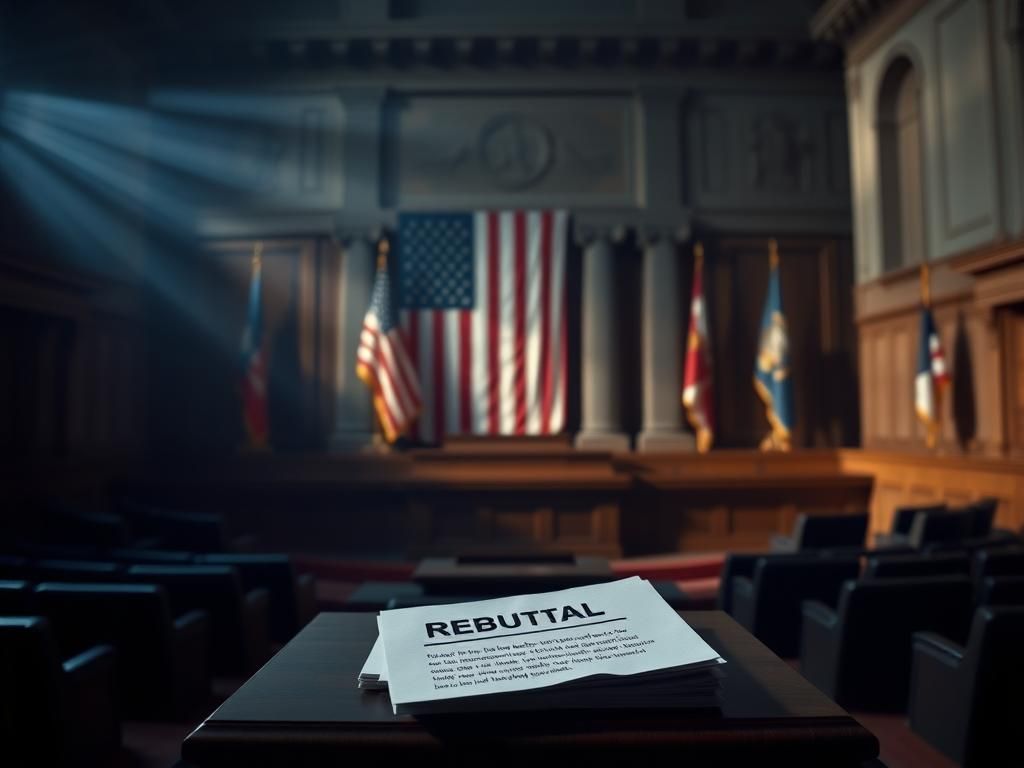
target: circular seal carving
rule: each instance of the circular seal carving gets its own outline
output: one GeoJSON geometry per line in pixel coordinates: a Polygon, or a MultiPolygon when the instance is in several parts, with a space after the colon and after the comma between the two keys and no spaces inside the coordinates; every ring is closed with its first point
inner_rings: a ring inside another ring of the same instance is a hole
{"type": "Polygon", "coordinates": [[[494,180],[498,186],[508,189],[524,189],[538,182],[548,172],[553,160],[553,140],[548,130],[538,122],[522,115],[505,114],[497,116],[486,123],[481,130],[479,138],[479,151],[482,167],[494,180]]]}

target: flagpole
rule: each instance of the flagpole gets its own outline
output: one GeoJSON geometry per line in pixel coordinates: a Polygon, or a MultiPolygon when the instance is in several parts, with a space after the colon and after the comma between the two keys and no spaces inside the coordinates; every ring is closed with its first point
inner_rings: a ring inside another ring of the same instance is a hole
{"type": "Polygon", "coordinates": [[[923,306],[927,308],[930,307],[931,298],[930,295],[930,272],[928,264],[926,262],[921,264],[920,272],[921,294],[923,306]]]}
{"type": "Polygon", "coordinates": [[[387,259],[389,252],[389,242],[386,237],[382,237],[378,243],[377,268],[379,270],[386,270],[387,266],[387,259]]]}
{"type": "Polygon", "coordinates": [[[777,269],[779,262],[778,245],[775,238],[770,238],[768,243],[769,247],[769,261],[770,269],[773,270],[777,269]]]}

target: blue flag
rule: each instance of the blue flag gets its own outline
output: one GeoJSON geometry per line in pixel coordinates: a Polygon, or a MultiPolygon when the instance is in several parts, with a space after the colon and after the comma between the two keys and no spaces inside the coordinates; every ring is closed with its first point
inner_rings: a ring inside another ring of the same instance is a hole
{"type": "Polygon", "coordinates": [[[774,239],[771,243],[771,265],[768,290],[761,323],[759,347],[754,372],[754,387],[766,406],[767,417],[773,430],[761,445],[763,449],[770,448],[788,450],[790,446],[790,438],[795,416],[793,407],[788,335],[782,305],[776,246],[774,239]]]}

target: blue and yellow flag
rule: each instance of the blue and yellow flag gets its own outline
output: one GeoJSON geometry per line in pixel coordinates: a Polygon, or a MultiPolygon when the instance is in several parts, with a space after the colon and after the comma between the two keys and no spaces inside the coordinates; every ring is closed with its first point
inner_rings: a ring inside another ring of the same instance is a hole
{"type": "Polygon", "coordinates": [[[755,389],[765,404],[767,417],[773,431],[761,442],[761,450],[789,450],[791,432],[794,421],[788,335],[783,311],[778,271],[778,252],[776,240],[772,239],[769,243],[770,270],[768,291],[761,322],[760,339],[753,380],[755,389]]]}

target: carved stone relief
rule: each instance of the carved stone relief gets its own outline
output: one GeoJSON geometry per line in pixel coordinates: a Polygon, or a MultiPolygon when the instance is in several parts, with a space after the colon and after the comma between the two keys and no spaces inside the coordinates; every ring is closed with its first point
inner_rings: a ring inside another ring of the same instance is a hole
{"type": "Polygon", "coordinates": [[[552,98],[548,97],[422,96],[394,99],[387,107],[391,112],[389,123],[395,126],[387,152],[386,206],[409,208],[466,205],[481,207],[521,203],[527,194],[531,205],[602,206],[635,205],[634,158],[632,101],[626,96],[552,98]]]}
{"type": "Polygon", "coordinates": [[[823,98],[790,99],[784,95],[772,96],[735,93],[704,93],[689,101],[685,118],[688,165],[683,169],[687,176],[688,203],[696,209],[745,212],[784,210],[795,213],[826,210],[843,211],[849,208],[848,167],[845,124],[834,117],[844,109],[842,101],[823,98]]]}
{"type": "Polygon", "coordinates": [[[750,124],[749,161],[750,183],[756,190],[767,192],[795,192],[805,189],[809,179],[811,144],[806,128],[790,116],[775,112],[758,114],[750,124]]]}

